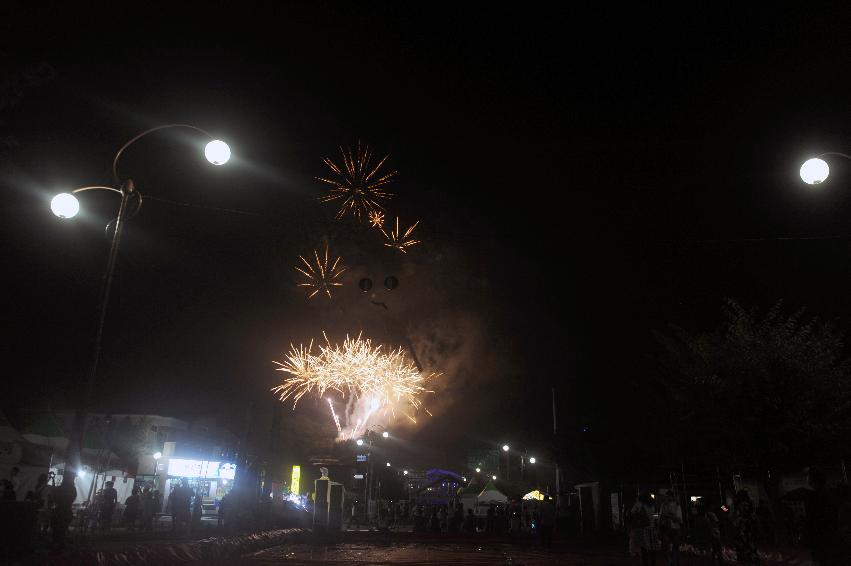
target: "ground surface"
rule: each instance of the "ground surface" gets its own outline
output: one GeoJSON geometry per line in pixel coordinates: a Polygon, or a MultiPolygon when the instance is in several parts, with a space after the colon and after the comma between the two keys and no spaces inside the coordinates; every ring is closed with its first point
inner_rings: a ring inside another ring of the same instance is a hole
{"type": "MultiPolygon", "coordinates": [[[[439,543],[403,542],[379,544],[372,542],[347,543],[325,545],[294,544],[275,547],[258,552],[242,561],[248,564],[313,564],[356,566],[394,564],[412,566],[421,564],[435,565],[439,564],[456,565],[558,565],[623,565],[634,564],[623,553],[601,550],[582,550],[563,548],[555,548],[549,551],[538,547],[493,543],[439,543]]],[[[689,563],[683,560],[683,566],[689,563]]]]}

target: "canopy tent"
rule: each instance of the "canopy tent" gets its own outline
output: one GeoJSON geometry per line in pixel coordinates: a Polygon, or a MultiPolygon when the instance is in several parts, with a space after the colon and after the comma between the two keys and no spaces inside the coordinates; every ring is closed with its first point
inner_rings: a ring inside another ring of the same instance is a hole
{"type": "Polygon", "coordinates": [[[505,503],[508,501],[508,497],[497,489],[493,482],[489,481],[482,491],[477,496],[478,503],[483,503],[487,504],[496,503],[505,503]]]}

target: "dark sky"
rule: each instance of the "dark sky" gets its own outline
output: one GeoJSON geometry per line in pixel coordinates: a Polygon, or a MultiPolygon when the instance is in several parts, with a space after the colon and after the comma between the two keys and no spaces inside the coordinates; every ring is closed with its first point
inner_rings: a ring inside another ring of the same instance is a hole
{"type": "Polygon", "coordinates": [[[151,136],[130,149],[121,166],[146,195],[210,208],[184,207],[150,199],[127,226],[108,318],[97,403],[102,410],[188,415],[215,411],[236,427],[253,403],[259,429],[271,406],[274,364],[291,343],[361,331],[396,347],[407,336],[445,379],[437,384],[436,417],[406,436],[438,464],[471,442],[542,443],[549,429],[549,387],[557,386],[564,426],[618,430],[620,414],[651,371],[652,331],[673,323],[711,328],[725,296],[766,308],[779,299],[849,327],[851,163],[834,163],[831,181],[815,190],[801,183],[796,173],[802,159],[822,151],[851,151],[850,10],[838,3],[789,11],[746,6],[623,11],[607,5],[535,10],[523,4],[421,4],[389,3],[298,3],[256,12],[228,3],[205,3],[203,11],[148,10],[138,13],[60,14],[52,8],[13,8],[3,19],[3,86],[0,119],[3,249],[7,312],[4,411],[47,399],[66,405],[86,374],[107,242],[102,230],[118,203],[112,194],[85,194],[81,218],[63,223],[50,214],[47,201],[59,189],[110,182],[111,157],[126,139],[153,125],[184,121],[207,129],[230,142],[235,162],[213,171],[177,133],[151,136]],[[403,259],[380,250],[369,256],[354,229],[332,223],[333,210],[316,202],[323,158],[361,139],[373,145],[399,171],[392,210],[403,218],[420,218],[423,243],[403,259]],[[291,265],[325,238],[356,259],[340,296],[331,302],[308,301],[296,289],[291,265]],[[380,281],[389,273],[401,280],[382,311],[357,292],[356,279],[364,275],[380,281]]]}

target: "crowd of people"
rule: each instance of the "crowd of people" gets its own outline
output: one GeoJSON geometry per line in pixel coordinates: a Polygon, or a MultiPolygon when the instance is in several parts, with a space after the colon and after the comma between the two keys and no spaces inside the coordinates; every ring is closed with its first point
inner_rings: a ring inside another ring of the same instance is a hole
{"type": "Polygon", "coordinates": [[[556,520],[556,509],[551,497],[542,501],[530,502],[517,501],[512,503],[483,505],[467,509],[459,502],[444,504],[417,505],[409,506],[408,502],[398,502],[378,507],[375,523],[371,523],[366,519],[363,507],[356,503],[352,504],[347,529],[373,526],[379,530],[393,530],[403,527],[411,527],[414,532],[445,533],[464,533],[468,534],[483,533],[498,535],[526,533],[540,536],[543,545],[550,546],[552,539],[552,534],[556,520]]]}
{"type": "Polygon", "coordinates": [[[760,563],[759,543],[777,544],[779,530],[787,529],[786,540],[789,546],[802,545],[809,548],[813,559],[821,566],[844,566],[851,563],[851,489],[844,484],[828,489],[821,474],[812,470],[810,480],[811,490],[807,490],[803,505],[805,512],[801,525],[778,525],[767,510],[769,505],[757,506],[746,489],[736,492],[729,507],[718,500],[712,504],[699,498],[688,511],[688,529],[679,499],[673,491],[664,491],[657,500],[647,491],[641,492],[626,516],[626,523],[629,533],[629,551],[632,556],[640,557],[645,566],[655,565],[657,558],[664,558],[664,563],[674,566],[680,563],[680,551],[683,543],[688,542],[696,553],[704,558],[706,564],[721,564],[724,560],[724,546],[734,551],[736,562],[755,565],[760,563]]]}

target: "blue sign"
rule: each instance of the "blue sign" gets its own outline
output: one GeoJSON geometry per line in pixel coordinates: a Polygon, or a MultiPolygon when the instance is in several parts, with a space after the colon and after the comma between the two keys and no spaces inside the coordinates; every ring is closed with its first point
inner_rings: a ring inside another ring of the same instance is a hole
{"type": "Polygon", "coordinates": [[[366,462],[367,460],[367,455],[360,454],[355,458],[357,458],[357,462],[366,462]]]}

